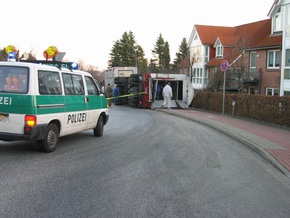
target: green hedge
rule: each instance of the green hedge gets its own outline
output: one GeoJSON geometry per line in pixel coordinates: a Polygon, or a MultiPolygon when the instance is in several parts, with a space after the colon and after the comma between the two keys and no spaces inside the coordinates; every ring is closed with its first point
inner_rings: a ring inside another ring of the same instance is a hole
{"type": "MultiPolygon", "coordinates": [[[[282,126],[290,127],[290,96],[285,96],[281,97],[277,96],[246,95],[242,94],[225,94],[224,114],[247,118],[255,120],[274,124],[282,126]],[[233,108],[233,101],[235,102],[235,106],[233,108]]],[[[223,103],[223,93],[217,92],[205,92],[201,91],[197,92],[192,102],[191,107],[194,108],[217,112],[222,113],[223,103]]]]}

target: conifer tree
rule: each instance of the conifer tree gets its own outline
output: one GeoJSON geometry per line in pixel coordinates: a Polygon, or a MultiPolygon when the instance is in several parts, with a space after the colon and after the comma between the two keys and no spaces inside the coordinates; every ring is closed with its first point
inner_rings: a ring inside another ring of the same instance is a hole
{"type": "Polygon", "coordinates": [[[109,66],[112,67],[126,67],[133,66],[138,68],[138,72],[146,72],[147,70],[147,61],[145,57],[144,51],[142,47],[136,44],[135,36],[131,30],[129,33],[125,32],[123,33],[122,38],[116,41],[115,42],[111,51],[110,55],[109,66]]]}
{"type": "Polygon", "coordinates": [[[164,72],[169,70],[170,62],[170,52],[169,45],[167,41],[165,42],[163,38],[161,32],[159,36],[157,39],[153,50],[152,51],[154,57],[153,61],[154,61],[158,68],[159,72],[164,72]]]}
{"type": "Polygon", "coordinates": [[[138,72],[140,73],[144,73],[148,72],[148,61],[145,57],[145,55],[144,51],[142,47],[138,45],[137,48],[138,64],[138,72]]]}
{"type": "Polygon", "coordinates": [[[164,48],[163,60],[164,58],[164,68],[165,72],[169,72],[170,70],[170,58],[171,60],[170,55],[170,51],[169,44],[166,40],[164,48]]]}
{"type": "Polygon", "coordinates": [[[176,56],[173,63],[174,63],[173,66],[174,69],[177,69],[177,65],[181,63],[189,54],[189,50],[186,38],[183,38],[179,47],[179,51],[176,54],[176,56]]]}

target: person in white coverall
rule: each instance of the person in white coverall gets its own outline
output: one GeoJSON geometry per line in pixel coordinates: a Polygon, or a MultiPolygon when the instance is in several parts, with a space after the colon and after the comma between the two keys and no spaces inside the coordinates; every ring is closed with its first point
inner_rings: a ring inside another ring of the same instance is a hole
{"type": "Polygon", "coordinates": [[[172,93],[171,83],[169,81],[166,86],[163,89],[162,93],[164,98],[164,103],[163,101],[162,107],[168,107],[166,108],[171,109],[170,107],[171,103],[172,93]]]}

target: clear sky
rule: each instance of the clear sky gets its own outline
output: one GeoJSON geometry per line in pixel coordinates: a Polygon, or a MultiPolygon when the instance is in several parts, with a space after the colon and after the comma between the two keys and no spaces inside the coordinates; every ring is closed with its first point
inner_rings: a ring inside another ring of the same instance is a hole
{"type": "Polygon", "coordinates": [[[184,36],[188,40],[195,24],[226,26],[236,26],[261,20],[268,19],[267,15],[274,1],[275,0],[209,0],[205,1],[185,0],[103,0],[52,0],[46,1],[38,0],[1,1],[0,48],[13,45],[20,50],[20,54],[33,50],[38,59],[43,59],[43,52],[51,45],[56,46],[60,52],[66,52],[66,58],[72,61],[82,60],[86,63],[106,70],[110,51],[115,41],[120,39],[123,33],[132,31],[138,44],[144,49],[146,58],[150,59],[153,56],[151,52],[160,33],[169,44],[172,62],[184,36]]]}

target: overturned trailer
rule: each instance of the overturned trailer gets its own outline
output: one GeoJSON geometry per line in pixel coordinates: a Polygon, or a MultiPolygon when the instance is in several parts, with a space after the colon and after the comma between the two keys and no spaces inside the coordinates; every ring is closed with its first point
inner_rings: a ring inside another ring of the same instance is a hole
{"type": "Polygon", "coordinates": [[[112,67],[114,68],[107,69],[105,72],[105,87],[109,86],[108,85],[108,84],[113,85],[115,83],[114,80],[117,77],[122,77],[129,78],[131,74],[137,74],[137,67],[112,67]]]}
{"type": "Polygon", "coordinates": [[[141,74],[135,75],[129,79],[130,90],[135,90],[130,93],[132,94],[137,91],[139,94],[131,97],[132,100],[128,102],[134,102],[134,99],[136,99],[136,104],[138,100],[138,107],[156,109],[161,107],[163,102],[162,90],[168,81],[171,83],[172,91],[173,95],[171,103],[171,108],[188,108],[192,101],[194,96],[194,89],[191,84],[190,78],[185,74],[168,74],[147,73],[141,74]],[[134,84],[137,84],[138,81],[138,89],[134,88],[134,84]],[[140,90],[142,93],[140,94],[140,90]]]}

